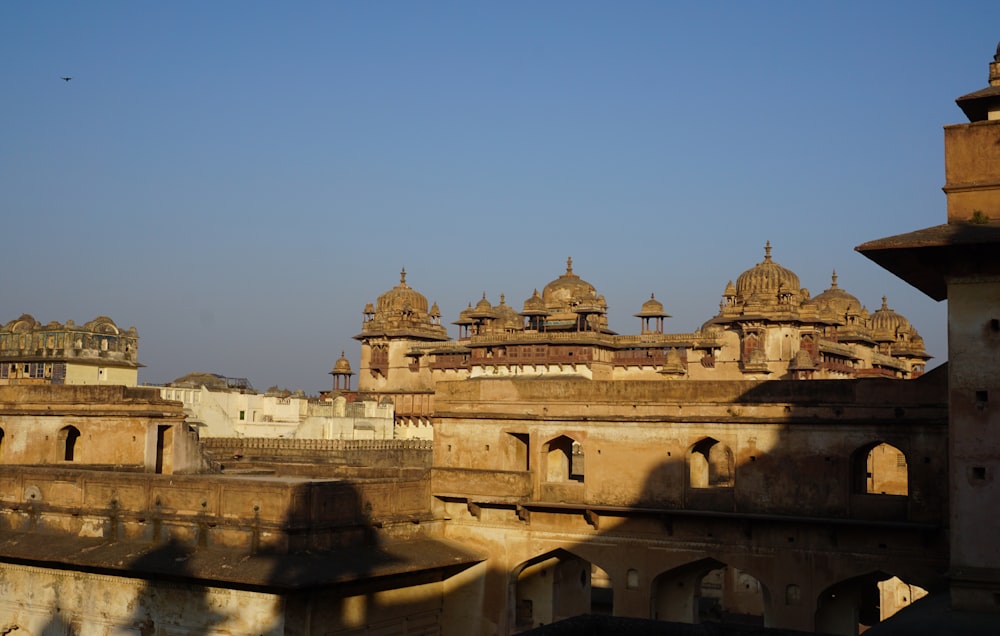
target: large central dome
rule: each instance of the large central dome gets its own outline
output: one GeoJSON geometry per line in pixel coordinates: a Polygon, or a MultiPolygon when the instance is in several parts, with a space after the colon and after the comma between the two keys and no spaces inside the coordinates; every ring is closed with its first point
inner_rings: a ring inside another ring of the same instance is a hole
{"type": "Polygon", "coordinates": [[[591,303],[597,299],[597,293],[595,287],[572,272],[572,258],[567,258],[567,269],[565,273],[545,286],[542,293],[542,298],[546,307],[551,309],[569,307],[587,301],[591,303]]]}
{"type": "Polygon", "coordinates": [[[737,302],[742,303],[752,299],[763,300],[777,299],[779,292],[784,293],[798,295],[800,288],[799,276],[771,260],[771,248],[769,240],[765,247],[765,260],[754,267],[744,272],[737,278],[736,291],[737,302]]]}

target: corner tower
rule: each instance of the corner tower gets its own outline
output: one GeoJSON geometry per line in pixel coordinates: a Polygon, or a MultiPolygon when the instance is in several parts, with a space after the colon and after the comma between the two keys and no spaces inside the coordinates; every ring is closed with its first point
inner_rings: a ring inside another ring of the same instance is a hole
{"type": "Polygon", "coordinates": [[[357,389],[362,392],[411,391],[432,390],[433,384],[429,371],[411,363],[407,355],[415,344],[423,342],[446,341],[448,337],[445,327],[441,323],[441,316],[436,304],[429,308],[426,297],[407,285],[405,268],[400,273],[400,283],[378,297],[375,306],[370,303],[364,308],[362,330],[355,338],[361,342],[361,357],[357,389]]]}
{"type": "Polygon", "coordinates": [[[995,512],[1000,508],[1000,45],[989,71],[989,86],[955,100],[970,122],[944,127],[947,224],[864,243],[855,249],[935,299],[948,300],[949,464],[950,585],[952,609],[1000,612],[1000,519],[995,512]]]}

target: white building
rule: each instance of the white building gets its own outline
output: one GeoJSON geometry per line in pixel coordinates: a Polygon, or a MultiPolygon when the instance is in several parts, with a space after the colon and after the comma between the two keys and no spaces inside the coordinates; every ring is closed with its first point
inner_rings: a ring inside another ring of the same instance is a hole
{"type": "Polygon", "coordinates": [[[368,400],[349,402],[342,394],[325,401],[311,400],[302,394],[281,391],[258,394],[245,379],[228,378],[214,374],[191,373],[159,389],[163,398],[182,402],[189,424],[195,428],[201,437],[259,437],[301,439],[343,439],[364,440],[393,438],[394,409],[391,402],[368,400]]]}

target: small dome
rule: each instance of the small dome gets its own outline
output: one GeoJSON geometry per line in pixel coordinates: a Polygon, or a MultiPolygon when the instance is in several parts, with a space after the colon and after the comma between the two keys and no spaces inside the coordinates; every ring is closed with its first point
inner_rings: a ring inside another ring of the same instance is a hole
{"type": "Polygon", "coordinates": [[[800,349],[789,364],[788,369],[792,371],[805,370],[814,370],[816,365],[809,353],[805,349],[800,349]]]}
{"type": "Polygon", "coordinates": [[[494,317],[494,312],[491,303],[486,299],[486,295],[484,291],[481,299],[477,303],[475,307],[468,314],[469,317],[482,319],[494,317]]]}
{"type": "Polygon", "coordinates": [[[738,302],[745,302],[752,299],[763,300],[775,299],[781,293],[797,295],[800,289],[799,277],[793,272],[775,263],[771,258],[771,246],[768,240],[765,249],[765,259],[754,267],[746,271],[739,276],[736,283],[736,294],[738,302]]]}
{"type": "Polygon", "coordinates": [[[441,314],[440,310],[436,302],[432,304],[429,314],[433,318],[440,318],[441,314]]]}
{"type": "Polygon", "coordinates": [[[655,295],[651,294],[650,299],[643,303],[640,312],[633,315],[636,317],[669,317],[664,311],[663,304],[655,299],[655,295]]]}
{"type": "Polygon", "coordinates": [[[542,298],[547,308],[564,308],[584,302],[592,305],[597,297],[596,289],[589,283],[582,279],[572,271],[572,258],[567,258],[567,272],[545,286],[542,293],[542,298]]]}
{"type": "Polygon", "coordinates": [[[504,293],[500,295],[500,303],[493,309],[494,315],[495,326],[499,329],[508,331],[513,330],[519,330],[523,328],[524,320],[512,307],[506,305],[504,293]]]}
{"type": "Polygon", "coordinates": [[[862,308],[860,301],[854,296],[842,289],[838,287],[836,270],[832,275],[831,287],[811,300],[821,309],[825,309],[831,312],[838,318],[843,319],[848,315],[859,315],[862,308]]]}
{"type": "Polygon", "coordinates": [[[470,315],[473,310],[470,302],[468,307],[460,312],[459,319],[453,322],[452,324],[459,325],[470,325],[475,322],[470,315]]]}
{"type": "Polygon", "coordinates": [[[24,333],[30,332],[40,325],[36,319],[29,314],[23,314],[17,319],[9,322],[4,328],[4,331],[24,333]]]}
{"type": "Polygon", "coordinates": [[[882,307],[874,312],[871,317],[871,327],[873,336],[876,341],[894,341],[901,338],[908,337],[913,330],[908,320],[887,306],[887,298],[883,295],[882,307]]]}
{"type": "Polygon", "coordinates": [[[340,358],[336,361],[330,374],[333,375],[354,375],[349,362],[346,358],[343,350],[340,358]]]}
{"type": "Polygon", "coordinates": [[[702,324],[702,325],[698,330],[699,332],[707,335],[710,334],[716,334],[721,333],[725,331],[724,327],[715,321],[715,319],[711,319],[702,324]]]}
{"type": "Polygon", "coordinates": [[[522,313],[526,315],[542,315],[546,313],[546,309],[545,304],[537,289],[535,289],[532,296],[523,303],[523,309],[522,313]]]}

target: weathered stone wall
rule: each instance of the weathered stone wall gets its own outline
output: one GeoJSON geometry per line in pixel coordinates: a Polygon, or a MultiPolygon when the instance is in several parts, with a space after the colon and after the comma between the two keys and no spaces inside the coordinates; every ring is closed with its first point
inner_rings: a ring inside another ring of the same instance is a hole
{"type": "Polygon", "coordinates": [[[943,576],[947,561],[947,414],[944,375],[939,373],[908,382],[885,380],[786,382],[599,382],[563,379],[530,380],[504,379],[457,382],[438,385],[433,488],[447,536],[490,555],[481,590],[484,631],[513,629],[516,610],[507,591],[526,567],[541,558],[582,558],[605,571],[612,583],[615,615],[650,617],[657,606],[688,617],[698,604],[690,588],[704,573],[724,565],[754,577],[765,591],[764,617],[770,626],[815,630],[825,590],[875,571],[898,574],[909,582],[927,585],[943,576]],[[885,441],[902,455],[906,473],[906,496],[868,493],[869,452],[885,441]],[[690,595],[673,601],[682,582],[690,595]]]}
{"type": "Polygon", "coordinates": [[[271,470],[279,474],[294,474],[320,476],[343,473],[332,471],[338,467],[351,467],[370,471],[376,469],[425,469],[431,467],[433,442],[429,440],[342,440],[251,438],[210,438],[202,440],[203,448],[217,466],[228,472],[257,469],[271,470]]]}
{"type": "Polygon", "coordinates": [[[24,386],[0,386],[0,464],[52,464],[141,466],[152,472],[194,472],[202,466],[194,438],[183,423],[184,414],[179,403],[160,399],[157,389],[117,386],[45,385],[24,386]]]}
{"type": "Polygon", "coordinates": [[[205,547],[243,550],[270,549],[282,551],[326,547],[352,541],[367,525],[400,519],[416,521],[429,518],[429,482],[418,472],[411,481],[388,478],[354,482],[287,478],[279,479],[190,476],[169,476],[119,472],[8,466],[0,469],[0,531],[41,533],[153,543],[170,540],[205,547]]]}
{"type": "Polygon", "coordinates": [[[76,634],[92,636],[108,636],[160,634],[195,636],[213,634],[284,634],[283,601],[278,595],[257,592],[141,579],[0,563],[0,631],[16,634],[76,634]]]}

